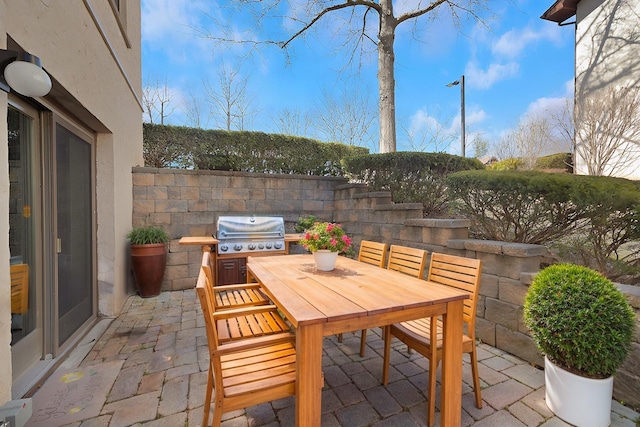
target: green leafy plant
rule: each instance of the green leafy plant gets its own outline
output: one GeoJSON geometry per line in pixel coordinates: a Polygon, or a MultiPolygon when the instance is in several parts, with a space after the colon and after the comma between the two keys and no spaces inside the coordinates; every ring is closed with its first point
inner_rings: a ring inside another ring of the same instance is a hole
{"type": "Polygon", "coordinates": [[[307,216],[303,216],[299,217],[297,222],[295,226],[295,231],[299,233],[300,233],[304,232],[312,227],[319,220],[313,215],[309,215],[307,216]]]}
{"type": "Polygon", "coordinates": [[[146,226],[132,229],[127,235],[127,237],[132,245],[139,245],[150,244],[165,243],[169,241],[169,237],[165,231],[161,228],[154,226],[146,226]]]}
{"type": "Polygon", "coordinates": [[[324,222],[316,222],[312,227],[305,231],[303,238],[300,241],[304,248],[312,252],[320,250],[327,250],[334,252],[345,253],[352,245],[351,239],[345,233],[340,224],[324,222]]]}
{"type": "Polygon", "coordinates": [[[586,267],[570,264],[557,264],[546,268],[537,274],[526,296],[524,306],[524,319],[538,348],[554,363],[566,370],[585,377],[594,378],[606,378],[612,375],[623,362],[630,350],[635,320],[635,314],[622,293],[606,278],[599,273],[586,267]]]}

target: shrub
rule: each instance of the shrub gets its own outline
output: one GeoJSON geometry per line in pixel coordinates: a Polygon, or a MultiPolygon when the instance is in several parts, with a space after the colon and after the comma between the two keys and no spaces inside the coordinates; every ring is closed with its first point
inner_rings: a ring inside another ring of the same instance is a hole
{"type": "Polygon", "coordinates": [[[509,158],[494,163],[488,166],[487,169],[492,170],[498,171],[517,170],[521,168],[523,164],[522,160],[517,158],[509,158]]]}
{"type": "Polygon", "coordinates": [[[265,173],[298,174],[324,176],[344,176],[343,161],[347,157],[369,153],[367,148],[349,146],[337,143],[326,143],[306,138],[258,132],[238,131],[210,130],[148,124],[144,124],[144,150],[145,166],[156,167],[193,167],[198,169],[235,171],[265,173]]]}
{"type": "Polygon", "coordinates": [[[635,321],[635,314],[624,296],[610,281],[600,274],[586,267],[569,264],[558,264],[546,268],[537,274],[526,296],[524,306],[524,319],[538,348],[553,362],[564,369],[579,375],[595,378],[606,378],[612,375],[623,362],[630,349],[635,321]]]}
{"type": "Polygon", "coordinates": [[[543,244],[562,236],[576,227],[584,213],[570,198],[573,176],[566,174],[549,174],[531,171],[466,171],[450,175],[447,180],[450,195],[457,213],[470,219],[472,223],[472,232],[476,237],[491,240],[536,244],[543,244]]]}
{"type": "Polygon", "coordinates": [[[548,169],[563,170],[572,174],[573,170],[572,157],[571,153],[559,153],[557,154],[551,155],[543,157],[537,159],[536,164],[536,169],[548,169]]]}
{"type": "Polygon", "coordinates": [[[394,152],[351,157],[345,160],[345,167],[353,181],[366,183],[373,191],[390,191],[393,201],[397,203],[423,203],[423,215],[436,217],[448,214],[449,210],[445,178],[450,174],[458,171],[485,168],[477,159],[467,158],[441,153],[403,152],[394,152]]]}
{"type": "Polygon", "coordinates": [[[640,238],[640,189],[633,181],[617,178],[545,173],[537,171],[466,171],[450,175],[447,180],[450,197],[454,200],[457,213],[470,219],[472,223],[472,232],[476,237],[491,240],[537,244],[548,244],[576,232],[584,237],[584,246],[590,249],[590,254],[598,271],[605,272],[608,260],[617,253],[622,245],[640,238]]]}

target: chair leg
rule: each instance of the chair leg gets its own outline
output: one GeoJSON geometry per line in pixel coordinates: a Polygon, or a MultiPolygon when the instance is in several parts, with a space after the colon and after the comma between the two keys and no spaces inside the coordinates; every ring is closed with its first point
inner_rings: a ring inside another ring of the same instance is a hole
{"type": "Polygon", "coordinates": [[[384,351],[383,358],[383,365],[382,384],[387,386],[388,381],[389,367],[390,359],[390,353],[391,335],[390,331],[391,325],[383,326],[384,351]]]}
{"type": "Polygon", "coordinates": [[[213,371],[211,367],[209,368],[208,377],[207,388],[205,398],[204,407],[203,420],[202,427],[207,427],[210,413],[210,407],[212,394],[213,384],[213,371]]]}
{"type": "Polygon", "coordinates": [[[476,408],[481,409],[482,407],[482,403],[481,390],[479,376],[478,368],[477,355],[476,348],[474,343],[471,354],[471,362],[472,372],[474,385],[474,389],[476,404],[476,408]]]}
{"type": "Polygon", "coordinates": [[[365,356],[366,344],[367,334],[367,330],[365,329],[364,328],[361,332],[360,352],[360,356],[363,357],[365,356]]]}
{"type": "Polygon", "coordinates": [[[429,384],[427,412],[427,424],[429,427],[433,427],[435,423],[435,411],[436,389],[436,373],[438,365],[438,361],[435,357],[431,357],[429,361],[429,384]]]}
{"type": "Polygon", "coordinates": [[[340,333],[337,335],[337,339],[339,343],[342,343],[343,339],[343,337],[342,333],[340,333]]]}

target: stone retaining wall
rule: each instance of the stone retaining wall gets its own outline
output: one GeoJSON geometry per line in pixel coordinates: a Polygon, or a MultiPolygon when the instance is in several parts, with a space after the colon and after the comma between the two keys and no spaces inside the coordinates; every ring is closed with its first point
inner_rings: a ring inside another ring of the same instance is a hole
{"type": "MultiPolygon", "coordinates": [[[[523,323],[522,306],[528,286],[539,269],[551,261],[544,246],[468,239],[469,220],[460,219],[422,219],[422,204],[393,204],[389,192],[370,192],[365,184],[349,184],[343,178],[324,178],[294,175],[274,175],[211,171],[195,171],[145,168],[134,168],[134,225],[158,224],[170,233],[171,241],[163,290],[180,290],[192,287],[199,270],[200,260],[200,247],[179,246],[178,241],[181,237],[211,235],[215,230],[215,219],[220,215],[266,214],[283,216],[289,228],[302,215],[311,215],[341,223],[356,243],[364,239],[422,248],[432,252],[441,252],[481,259],[484,264],[478,305],[476,332],[480,340],[539,366],[543,361],[523,323]]],[[[640,329],[639,325],[630,356],[617,374],[614,385],[614,397],[636,408],[640,407],[640,329]]],[[[637,312],[640,308],[640,295],[630,299],[637,312]]],[[[631,287],[626,293],[640,291],[640,287],[631,287]]]]}

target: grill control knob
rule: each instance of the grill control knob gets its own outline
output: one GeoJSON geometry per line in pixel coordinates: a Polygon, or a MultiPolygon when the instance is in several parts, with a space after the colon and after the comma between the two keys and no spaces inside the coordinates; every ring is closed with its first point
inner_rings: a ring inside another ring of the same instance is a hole
{"type": "Polygon", "coordinates": [[[264,245],[265,244],[261,243],[259,245],[258,243],[258,247],[260,250],[264,249],[264,245]]]}
{"type": "Polygon", "coordinates": [[[221,252],[225,252],[228,251],[228,246],[225,244],[221,244],[219,248],[221,252]]]}
{"type": "Polygon", "coordinates": [[[274,248],[277,249],[281,249],[283,246],[281,242],[275,242],[274,244],[274,248]]]}
{"type": "Polygon", "coordinates": [[[249,251],[250,250],[254,250],[256,249],[256,245],[252,243],[251,242],[248,246],[249,251]]]}
{"type": "Polygon", "coordinates": [[[242,250],[242,245],[240,244],[236,244],[235,246],[234,244],[234,249],[235,251],[239,251],[242,250]]]}
{"type": "Polygon", "coordinates": [[[268,249],[271,249],[272,245],[272,243],[271,242],[267,242],[265,246],[267,250],[268,249]]]}

